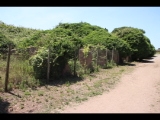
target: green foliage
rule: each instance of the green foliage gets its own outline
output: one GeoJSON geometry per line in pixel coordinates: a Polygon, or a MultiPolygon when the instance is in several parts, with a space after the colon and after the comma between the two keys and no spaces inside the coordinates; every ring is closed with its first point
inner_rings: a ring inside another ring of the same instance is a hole
{"type": "MultiPolygon", "coordinates": [[[[50,49],[50,67],[51,65],[50,72],[51,70],[50,75],[51,75],[50,78],[60,78],[58,77],[62,76],[62,72],[64,68],[71,56],[70,50],[69,52],[71,46],[73,46],[66,40],[67,41],[62,40],[60,41],[54,41],[54,43],[49,45],[50,49]]],[[[36,55],[35,55],[30,58],[31,64],[32,65],[33,65],[35,73],[35,76],[36,78],[45,79],[47,74],[47,66],[48,52],[49,52],[47,47],[43,47],[39,49],[36,55]]]]}
{"type": "Polygon", "coordinates": [[[84,22],[79,22],[81,23],[69,23],[71,24],[67,23],[62,23],[64,24],[61,23],[57,26],[55,27],[58,28],[69,29],[70,30],[74,33],[78,35],[78,37],[82,38],[86,36],[93,31],[99,30],[100,29],[104,29],[98,26],[94,26],[88,23],[84,22]]]}
{"type": "Polygon", "coordinates": [[[135,60],[140,59],[140,60],[149,56],[152,56],[153,55],[155,51],[153,46],[152,46],[150,41],[149,38],[148,38],[144,35],[145,31],[141,29],[130,27],[122,27],[118,28],[115,28],[112,32],[112,34],[116,35],[118,37],[128,42],[131,47],[133,53],[132,55],[132,59],[135,60]]]}
{"type": "Polygon", "coordinates": [[[34,35],[37,31],[41,31],[42,30],[38,30],[29,28],[21,27],[17,27],[13,25],[8,25],[1,21],[0,22],[0,32],[3,34],[12,41],[18,46],[19,46],[19,41],[23,41],[24,39],[29,37],[30,36],[34,35]]]}
{"type": "MultiPolygon", "coordinates": [[[[34,78],[33,73],[34,72],[32,66],[29,65],[29,61],[27,60],[23,60],[13,55],[13,56],[11,55],[10,59],[11,63],[10,61],[9,77],[9,82],[8,86],[9,90],[15,89],[19,88],[17,89],[25,89],[29,87],[30,88],[34,88],[39,86],[40,84],[39,80],[34,78]]],[[[3,88],[4,87],[4,83],[6,70],[6,64],[7,64],[6,60],[1,59],[0,62],[1,63],[0,67],[0,71],[2,78],[0,81],[0,88],[3,88]]]]}
{"type": "MultiPolygon", "coordinates": [[[[8,48],[8,44],[12,44],[13,48],[15,47],[18,51],[17,51],[22,58],[14,62],[14,67],[15,71],[11,74],[10,82],[11,80],[10,86],[11,88],[16,86],[16,84],[23,89],[27,87],[31,87],[39,85],[41,83],[42,85],[42,80],[47,78],[47,63],[49,48],[50,50],[50,78],[60,78],[63,74],[63,70],[68,62],[73,74],[76,70],[76,73],[79,77],[92,71],[85,66],[82,66],[78,60],[78,51],[80,48],[84,48],[83,50],[85,58],[87,58],[89,52],[92,52],[93,56],[93,67],[95,71],[99,71],[99,67],[97,63],[97,58],[98,50],[103,49],[108,49],[110,50],[115,49],[119,51],[120,57],[125,57],[131,54],[133,58],[137,59],[137,58],[141,59],[153,56],[156,52],[154,47],[151,43],[149,39],[145,35],[145,30],[130,27],[126,27],[116,28],[110,34],[107,29],[84,22],[76,23],[61,23],[53,29],[49,30],[39,30],[21,27],[16,27],[12,25],[7,25],[0,21],[0,53],[5,53],[8,48]],[[37,54],[31,57],[27,54],[26,48],[31,47],[29,46],[34,46],[38,48],[37,54]],[[27,65],[29,61],[31,66],[27,65]],[[14,73],[17,72],[17,74],[14,73]]],[[[112,61],[108,61],[105,67],[110,68],[116,64],[112,61]]]]}
{"type": "Polygon", "coordinates": [[[94,31],[90,33],[90,34],[85,37],[84,36],[83,43],[85,44],[89,44],[98,45],[96,44],[103,46],[104,46],[109,49],[111,50],[114,49],[118,50],[122,57],[124,57],[130,54],[131,54],[131,49],[129,44],[123,40],[109,33],[105,30],[100,30],[98,31],[94,31]]]}
{"type": "MultiPolygon", "coordinates": [[[[76,68],[75,69],[77,76],[82,76],[84,73],[84,68],[80,63],[79,61],[76,61],[76,68]]],[[[71,58],[68,62],[71,72],[71,74],[74,74],[74,60],[72,59],[71,58]]]]}
{"type": "Polygon", "coordinates": [[[86,59],[90,50],[90,45],[89,44],[85,46],[84,45],[83,50],[84,58],[86,59]]]}
{"type": "Polygon", "coordinates": [[[30,63],[30,65],[32,65],[34,70],[35,78],[45,78],[47,73],[46,74],[47,68],[47,62],[48,50],[46,48],[42,47],[42,48],[38,50],[37,54],[33,56],[29,59],[30,63]]]}
{"type": "Polygon", "coordinates": [[[151,43],[150,45],[150,53],[148,57],[153,57],[156,53],[156,49],[155,48],[151,43]]]}
{"type": "MultiPolygon", "coordinates": [[[[77,59],[78,55],[77,53],[79,48],[82,46],[82,43],[78,36],[77,36],[70,30],[68,30],[60,28],[57,28],[50,31],[47,31],[43,38],[46,40],[43,39],[43,48],[39,48],[37,55],[36,55],[31,58],[30,59],[34,68],[36,75],[35,73],[36,78],[46,78],[47,64],[48,48],[50,48],[50,58],[51,64],[50,62],[51,68],[51,78],[60,78],[58,77],[62,76],[62,72],[69,59],[77,59]]],[[[39,47],[42,45],[38,44],[42,42],[42,38],[39,38],[36,43],[39,47]]]]}
{"type": "Polygon", "coordinates": [[[15,46],[15,44],[8,38],[0,32],[0,53],[3,54],[7,52],[8,52],[9,43],[12,47],[13,49],[15,46]]]}
{"type": "Polygon", "coordinates": [[[26,92],[24,94],[28,96],[29,95],[30,95],[32,94],[28,91],[24,91],[26,92]]]}
{"type": "Polygon", "coordinates": [[[38,96],[43,96],[44,95],[44,91],[39,91],[38,94],[38,96]]]}
{"type": "Polygon", "coordinates": [[[117,65],[116,64],[113,60],[108,60],[105,67],[108,68],[112,68],[117,65]]]}
{"type": "Polygon", "coordinates": [[[33,33],[33,35],[23,39],[24,40],[19,41],[18,46],[16,47],[23,49],[21,48],[26,48],[32,46],[40,47],[41,46],[45,45],[45,42],[48,31],[37,31],[37,33],[36,31],[34,35],[33,33]]]}

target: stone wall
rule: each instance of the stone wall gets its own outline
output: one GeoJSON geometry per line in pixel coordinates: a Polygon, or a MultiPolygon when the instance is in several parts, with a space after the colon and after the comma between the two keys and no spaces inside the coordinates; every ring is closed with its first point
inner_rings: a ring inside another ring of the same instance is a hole
{"type": "MultiPolygon", "coordinates": [[[[112,50],[98,50],[98,59],[97,64],[102,67],[107,64],[107,60],[112,60],[112,50]]],[[[83,49],[80,49],[79,52],[79,59],[80,63],[84,66],[86,62],[87,69],[88,68],[92,69],[93,67],[92,60],[93,62],[93,52],[91,51],[89,52],[87,57],[85,58],[84,56],[83,49]]],[[[113,61],[118,64],[119,62],[119,55],[118,51],[114,50],[113,51],[113,61]]]]}

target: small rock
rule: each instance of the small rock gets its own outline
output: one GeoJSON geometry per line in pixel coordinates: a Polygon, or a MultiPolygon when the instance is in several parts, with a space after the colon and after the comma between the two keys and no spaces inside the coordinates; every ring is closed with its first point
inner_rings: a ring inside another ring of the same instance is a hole
{"type": "Polygon", "coordinates": [[[13,110],[13,108],[11,107],[7,110],[10,112],[14,111],[13,110]]]}
{"type": "Polygon", "coordinates": [[[28,111],[29,113],[33,112],[33,109],[28,111]]]}

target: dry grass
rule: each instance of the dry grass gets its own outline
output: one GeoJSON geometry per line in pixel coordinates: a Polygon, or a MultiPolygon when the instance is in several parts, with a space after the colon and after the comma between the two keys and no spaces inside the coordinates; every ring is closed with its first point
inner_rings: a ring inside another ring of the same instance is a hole
{"type": "MultiPolygon", "coordinates": [[[[77,80],[77,78],[66,78],[65,81],[67,82],[63,82],[59,81],[58,83],[52,83],[46,86],[40,87],[35,90],[30,89],[22,90],[13,89],[10,93],[5,93],[1,92],[0,95],[2,100],[11,103],[6,107],[9,113],[31,113],[29,112],[36,113],[48,113],[54,110],[56,112],[63,109],[66,106],[71,105],[85,101],[96,95],[100,95],[104,92],[106,92],[113,88],[120,78],[121,75],[131,71],[132,69],[133,71],[134,66],[130,66],[124,65],[126,66],[121,66],[115,67],[111,69],[100,69],[100,72],[95,73],[90,75],[86,75],[82,80],[77,80]]],[[[1,109],[0,113],[5,111],[1,109]]],[[[3,109],[5,108],[4,106],[3,109]]]]}

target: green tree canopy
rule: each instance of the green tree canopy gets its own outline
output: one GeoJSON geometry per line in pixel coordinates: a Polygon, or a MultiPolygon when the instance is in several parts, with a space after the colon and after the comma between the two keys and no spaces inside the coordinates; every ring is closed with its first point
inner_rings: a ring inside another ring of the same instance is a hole
{"type": "Polygon", "coordinates": [[[12,25],[8,25],[1,21],[0,22],[0,32],[15,43],[16,45],[17,43],[17,47],[19,45],[19,41],[25,40],[24,39],[29,37],[33,35],[38,31],[42,31],[43,30],[31,29],[32,28],[19,27],[12,25]]]}
{"type": "Polygon", "coordinates": [[[125,41],[107,32],[106,30],[102,29],[98,31],[94,31],[90,33],[90,34],[85,37],[84,36],[83,43],[86,44],[91,44],[95,45],[100,44],[98,45],[103,45],[107,48],[111,50],[113,49],[117,49],[119,52],[121,56],[121,57],[125,57],[130,54],[131,54],[131,49],[128,43],[125,41]]]}
{"type": "Polygon", "coordinates": [[[143,59],[149,56],[153,55],[154,51],[153,45],[151,45],[151,43],[149,39],[150,38],[148,38],[144,35],[145,31],[141,29],[130,27],[122,27],[118,28],[115,28],[112,32],[113,35],[115,35],[120,38],[128,42],[131,47],[132,51],[133,51],[132,58],[133,60],[137,60],[139,57],[139,59],[143,59]]]}
{"type": "Polygon", "coordinates": [[[14,46],[16,45],[12,42],[14,41],[12,41],[0,32],[0,53],[3,54],[7,52],[8,50],[7,51],[9,43],[11,46],[12,44],[12,48],[16,47],[14,46]]]}
{"type": "MultiPolygon", "coordinates": [[[[86,36],[93,31],[99,30],[100,29],[104,29],[100,27],[95,25],[92,25],[86,22],[80,22],[78,23],[62,23],[64,24],[61,23],[57,26],[55,27],[58,28],[69,29],[79,37],[82,38],[86,36]]],[[[109,31],[107,29],[104,30],[109,31]]]]}

